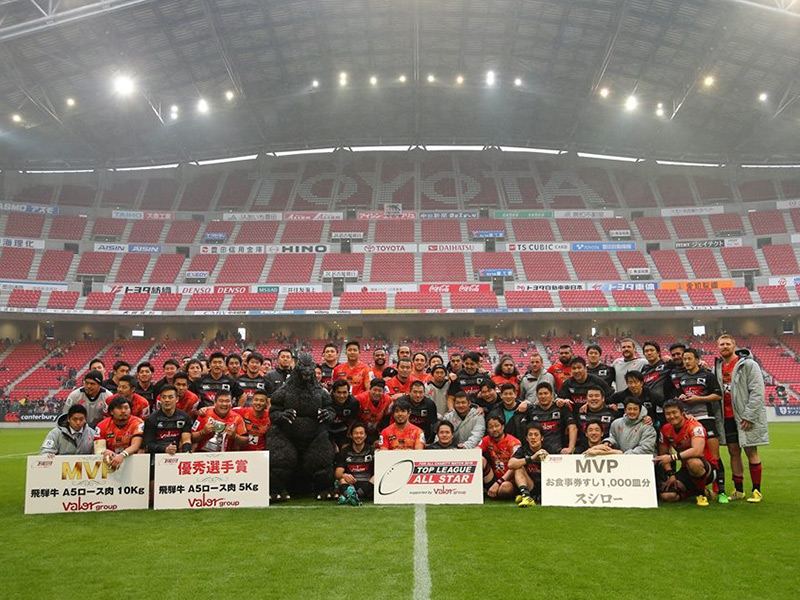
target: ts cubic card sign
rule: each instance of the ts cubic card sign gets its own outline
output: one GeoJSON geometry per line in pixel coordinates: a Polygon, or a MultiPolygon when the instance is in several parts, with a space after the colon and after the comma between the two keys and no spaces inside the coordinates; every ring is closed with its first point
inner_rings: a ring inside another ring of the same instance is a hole
{"type": "Polygon", "coordinates": [[[480,449],[470,450],[410,450],[381,451],[375,452],[375,504],[483,504],[482,473],[482,461],[480,449]]]}
{"type": "Polygon", "coordinates": [[[650,455],[616,455],[600,457],[592,457],[580,455],[551,455],[542,464],[542,502],[545,506],[657,508],[657,503],[654,466],[650,455]]]}

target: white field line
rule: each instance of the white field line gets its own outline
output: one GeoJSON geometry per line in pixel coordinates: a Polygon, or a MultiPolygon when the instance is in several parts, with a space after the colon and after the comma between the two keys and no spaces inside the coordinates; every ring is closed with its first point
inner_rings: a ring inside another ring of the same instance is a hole
{"type": "Polygon", "coordinates": [[[430,600],[431,596],[431,578],[428,557],[428,541],[426,519],[426,509],[425,505],[415,505],[415,512],[414,539],[414,589],[413,600],[430,600]]]}

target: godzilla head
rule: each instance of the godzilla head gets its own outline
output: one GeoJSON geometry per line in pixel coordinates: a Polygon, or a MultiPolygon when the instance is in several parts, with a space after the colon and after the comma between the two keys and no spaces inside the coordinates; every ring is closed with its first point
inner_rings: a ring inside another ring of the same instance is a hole
{"type": "Polygon", "coordinates": [[[294,370],[297,377],[306,382],[314,381],[316,376],[315,371],[315,363],[311,355],[307,353],[300,353],[297,358],[294,370]]]}

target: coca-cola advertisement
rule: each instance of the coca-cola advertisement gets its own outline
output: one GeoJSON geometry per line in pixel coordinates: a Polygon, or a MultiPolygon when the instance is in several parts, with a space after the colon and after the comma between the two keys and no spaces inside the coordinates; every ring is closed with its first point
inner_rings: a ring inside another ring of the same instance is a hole
{"type": "Polygon", "coordinates": [[[485,283],[463,283],[461,284],[424,284],[420,285],[420,291],[428,293],[448,294],[455,293],[478,293],[491,292],[491,284],[485,283]]]}

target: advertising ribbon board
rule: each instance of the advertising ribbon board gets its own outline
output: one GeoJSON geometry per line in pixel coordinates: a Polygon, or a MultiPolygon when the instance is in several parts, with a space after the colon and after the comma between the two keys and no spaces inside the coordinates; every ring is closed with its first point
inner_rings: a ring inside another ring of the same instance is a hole
{"type": "Polygon", "coordinates": [[[29,456],[27,460],[25,514],[95,512],[141,509],[148,509],[150,455],[137,454],[127,458],[118,470],[112,472],[101,456],[89,455],[29,456]]]}
{"type": "Polygon", "coordinates": [[[250,451],[246,452],[174,454],[156,454],[154,493],[154,509],[226,508],[267,507],[269,503],[269,452],[250,451]]]}
{"type": "Polygon", "coordinates": [[[640,455],[621,455],[588,457],[581,455],[550,455],[542,462],[542,504],[546,506],[593,507],[657,508],[655,473],[651,456],[640,455]]]}
{"type": "Polygon", "coordinates": [[[375,504],[483,504],[482,473],[482,458],[480,449],[470,450],[401,450],[391,451],[383,450],[375,452],[375,504]]]}

